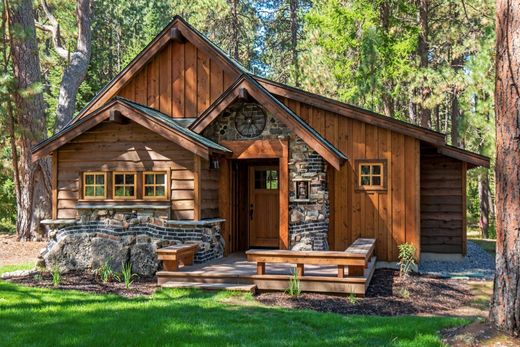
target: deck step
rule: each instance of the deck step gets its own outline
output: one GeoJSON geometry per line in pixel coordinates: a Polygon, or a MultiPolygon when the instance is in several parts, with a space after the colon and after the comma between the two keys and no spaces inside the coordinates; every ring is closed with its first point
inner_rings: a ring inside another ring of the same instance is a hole
{"type": "Polygon", "coordinates": [[[181,282],[167,281],[160,286],[163,288],[195,288],[205,290],[224,290],[233,291],[250,292],[254,294],[258,287],[254,284],[241,284],[219,283],[211,283],[189,282],[181,282]]]}

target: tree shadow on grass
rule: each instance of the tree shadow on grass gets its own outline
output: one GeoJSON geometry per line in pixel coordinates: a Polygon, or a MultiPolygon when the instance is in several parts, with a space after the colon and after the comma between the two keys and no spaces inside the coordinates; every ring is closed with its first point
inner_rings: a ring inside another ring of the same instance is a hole
{"type": "MultiPolygon", "coordinates": [[[[97,295],[51,290],[42,290],[13,302],[0,302],[0,341],[5,341],[5,345],[84,346],[102,345],[106,346],[189,345],[256,345],[261,346],[284,345],[313,345],[328,346],[349,345],[362,346],[385,345],[405,345],[439,346],[436,334],[437,329],[464,323],[460,320],[444,318],[397,317],[393,318],[358,316],[345,316],[302,310],[292,310],[254,306],[223,305],[218,299],[222,294],[185,290],[163,290],[148,298],[128,299],[111,295],[97,295]],[[39,301],[33,297],[41,297],[39,301]]],[[[28,294],[24,287],[21,291],[17,285],[1,289],[9,294],[20,290],[14,297],[19,298],[18,294],[28,294]]]]}

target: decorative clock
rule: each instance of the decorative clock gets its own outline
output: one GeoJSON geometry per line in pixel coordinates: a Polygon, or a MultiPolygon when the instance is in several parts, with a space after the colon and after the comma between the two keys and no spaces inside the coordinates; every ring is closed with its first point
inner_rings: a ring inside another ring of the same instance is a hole
{"type": "Polygon", "coordinates": [[[267,118],[265,113],[263,109],[258,104],[250,103],[244,103],[240,109],[237,112],[235,120],[235,125],[236,129],[240,135],[247,138],[251,138],[259,136],[265,128],[267,118]]]}

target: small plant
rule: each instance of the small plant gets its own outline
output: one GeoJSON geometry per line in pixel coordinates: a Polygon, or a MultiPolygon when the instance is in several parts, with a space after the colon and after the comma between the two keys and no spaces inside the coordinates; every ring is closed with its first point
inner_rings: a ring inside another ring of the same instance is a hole
{"type": "Polygon", "coordinates": [[[61,275],[60,270],[58,266],[53,266],[52,271],[51,269],[52,280],[53,286],[56,287],[60,285],[61,279],[61,275]]]}
{"type": "Polygon", "coordinates": [[[294,268],[292,276],[289,277],[289,286],[285,293],[289,294],[291,296],[295,297],[300,295],[301,293],[300,280],[297,272],[294,268]]]}
{"type": "Polygon", "coordinates": [[[350,304],[355,305],[358,301],[358,299],[354,293],[350,293],[349,297],[348,295],[348,300],[350,304]]]}
{"type": "Polygon", "coordinates": [[[42,273],[37,272],[39,273],[36,273],[33,277],[34,281],[38,283],[42,281],[43,279],[42,275],[40,274],[42,273]]]}
{"type": "Polygon", "coordinates": [[[122,267],[121,276],[115,275],[113,276],[120,282],[124,282],[126,287],[124,288],[129,289],[133,282],[133,278],[138,276],[137,275],[132,273],[132,266],[130,262],[125,263],[122,263],[122,267]]]}
{"type": "Polygon", "coordinates": [[[398,246],[399,254],[400,276],[408,276],[412,269],[415,264],[415,256],[416,250],[415,246],[410,243],[403,243],[398,246]]]}
{"type": "Polygon", "coordinates": [[[405,299],[408,299],[410,296],[410,291],[409,293],[408,289],[404,288],[400,288],[399,291],[399,296],[405,299]]]}
{"type": "Polygon", "coordinates": [[[107,283],[111,281],[114,277],[115,274],[111,267],[109,263],[109,261],[105,261],[96,271],[96,275],[100,278],[103,283],[107,283]]]}

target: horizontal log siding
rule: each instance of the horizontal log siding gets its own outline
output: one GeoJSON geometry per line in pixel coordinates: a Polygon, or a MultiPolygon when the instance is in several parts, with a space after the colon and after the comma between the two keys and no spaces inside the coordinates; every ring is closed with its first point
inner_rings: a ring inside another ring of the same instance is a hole
{"type": "MultiPolygon", "coordinates": [[[[58,152],[58,192],[57,196],[58,218],[74,218],[78,215],[75,208],[77,202],[81,195],[80,188],[80,178],[83,171],[158,171],[163,170],[169,172],[171,179],[171,213],[173,218],[182,219],[193,219],[193,201],[194,197],[193,170],[193,154],[177,145],[170,142],[134,122],[127,124],[102,123],[60,148],[58,152]]],[[[112,196],[111,185],[108,189],[108,199],[112,196]]],[[[111,183],[111,173],[107,178],[111,183]]]]}
{"type": "Polygon", "coordinates": [[[232,83],[232,76],[228,75],[219,64],[189,42],[183,44],[171,42],[149,62],[131,79],[125,85],[117,94],[124,97],[160,110],[160,111],[173,117],[195,117],[199,115],[227,89],[232,83]]]}
{"type": "Polygon", "coordinates": [[[438,154],[433,147],[422,145],[421,150],[421,246],[423,252],[446,253],[464,253],[465,213],[465,187],[464,180],[465,172],[462,162],[438,154]]]}
{"type": "Polygon", "coordinates": [[[328,177],[330,197],[329,243],[332,250],[344,250],[359,237],[377,238],[376,253],[378,260],[394,261],[398,259],[397,245],[406,242],[412,242],[420,253],[420,233],[419,168],[420,142],[416,139],[302,103],[284,98],[279,98],[284,103],[340,150],[350,159],[338,172],[329,166],[328,170],[334,174],[328,177]],[[354,163],[356,159],[387,159],[387,168],[388,188],[386,192],[364,192],[355,190],[355,180],[354,163]]]}
{"type": "Polygon", "coordinates": [[[202,191],[201,206],[201,215],[203,219],[208,218],[215,218],[219,217],[218,193],[218,189],[219,173],[218,169],[209,169],[209,162],[202,159],[201,164],[201,187],[202,191]]]}

